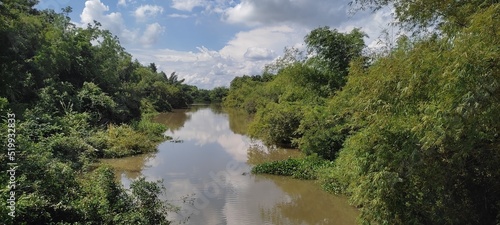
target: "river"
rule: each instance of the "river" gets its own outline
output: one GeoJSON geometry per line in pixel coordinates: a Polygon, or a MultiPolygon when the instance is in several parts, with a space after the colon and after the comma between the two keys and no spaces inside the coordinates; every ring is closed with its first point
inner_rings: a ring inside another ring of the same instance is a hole
{"type": "Polygon", "coordinates": [[[165,134],[174,138],[159,145],[156,153],[118,159],[103,160],[103,163],[111,165],[115,170],[118,178],[127,188],[133,179],[143,175],[149,180],[163,180],[166,190],[165,198],[171,203],[181,207],[181,211],[168,215],[172,220],[194,224],[333,224],[344,225],[354,224],[358,211],[353,207],[348,205],[346,198],[325,193],[314,181],[297,180],[286,177],[250,174],[251,166],[260,162],[300,156],[301,153],[296,150],[276,149],[268,149],[257,140],[252,140],[245,135],[246,126],[251,119],[248,115],[234,111],[225,112],[221,108],[213,106],[194,106],[188,109],[161,114],[155,119],[169,127],[165,134]],[[182,199],[192,200],[186,203],[182,199]]]}

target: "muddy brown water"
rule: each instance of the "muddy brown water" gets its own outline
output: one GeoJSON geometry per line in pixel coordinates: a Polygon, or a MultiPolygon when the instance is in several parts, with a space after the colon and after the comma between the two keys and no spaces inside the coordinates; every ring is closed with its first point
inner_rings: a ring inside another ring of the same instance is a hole
{"type": "Polygon", "coordinates": [[[244,134],[251,117],[243,113],[235,111],[226,111],[214,106],[194,106],[189,109],[179,110],[169,113],[160,114],[155,120],[170,127],[165,133],[175,139],[159,144],[157,153],[141,155],[119,159],[102,160],[102,163],[109,164],[115,169],[117,177],[127,188],[136,177],[144,176],[149,180],[162,180],[166,188],[165,198],[172,204],[180,207],[180,211],[168,215],[177,223],[194,224],[326,224],[343,225],[356,224],[357,210],[348,204],[345,197],[331,195],[321,190],[318,184],[313,181],[306,181],[277,176],[250,174],[251,166],[262,162],[300,156],[301,152],[291,149],[269,149],[257,140],[252,140],[244,134]],[[184,203],[184,199],[191,200],[184,203]]]}

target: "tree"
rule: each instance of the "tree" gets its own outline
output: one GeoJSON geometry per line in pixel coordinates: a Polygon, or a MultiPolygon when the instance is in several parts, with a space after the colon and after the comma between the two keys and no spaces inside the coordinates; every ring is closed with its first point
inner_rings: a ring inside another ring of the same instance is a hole
{"type": "Polygon", "coordinates": [[[326,77],[324,78],[332,90],[336,90],[345,84],[346,77],[348,73],[349,63],[354,59],[361,57],[362,51],[365,46],[363,39],[366,35],[358,29],[355,29],[350,32],[345,34],[337,31],[336,29],[331,30],[329,27],[323,27],[312,30],[305,38],[305,42],[307,46],[309,54],[315,55],[309,60],[312,65],[322,70],[326,77]]]}
{"type": "Polygon", "coordinates": [[[290,47],[285,47],[283,55],[274,60],[272,63],[265,65],[263,77],[269,77],[270,74],[275,74],[279,72],[281,70],[293,64],[298,63],[303,63],[305,60],[304,52],[296,48],[290,47]]]}
{"type": "Polygon", "coordinates": [[[115,101],[109,96],[101,90],[98,86],[93,83],[89,82],[85,82],[80,90],[77,95],[78,100],[82,111],[86,111],[92,114],[94,123],[97,123],[105,121],[107,122],[112,120],[112,116],[114,112],[116,105],[115,101]]]}
{"type": "Polygon", "coordinates": [[[289,147],[293,145],[294,139],[298,137],[295,132],[299,126],[302,116],[302,111],[301,107],[297,105],[269,103],[266,107],[258,111],[254,122],[250,125],[249,132],[251,136],[262,138],[267,144],[285,147],[289,147]]]}
{"type": "Polygon", "coordinates": [[[168,85],[169,84],[174,85],[178,85],[182,84],[185,80],[185,79],[178,80],[178,76],[177,76],[176,72],[172,72],[169,77],[166,77],[168,85]]]}
{"type": "Polygon", "coordinates": [[[150,65],[148,66],[151,70],[153,73],[157,73],[157,68],[155,63],[150,63],[150,65]]]}
{"type": "Polygon", "coordinates": [[[217,87],[209,91],[210,101],[213,103],[222,103],[225,97],[228,95],[229,89],[225,87],[217,87]]]}

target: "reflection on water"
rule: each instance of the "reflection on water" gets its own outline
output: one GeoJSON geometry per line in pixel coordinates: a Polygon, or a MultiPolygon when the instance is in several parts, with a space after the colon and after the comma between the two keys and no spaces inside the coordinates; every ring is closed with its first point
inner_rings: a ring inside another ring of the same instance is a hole
{"type": "Polygon", "coordinates": [[[296,158],[304,154],[295,149],[272,148],[268,148],[260,144],[254,144],[250,145],[247,151],[247,163],[251,165],[255,165],[260,163],[273,161],[282,160],[289,158],[289,157],[296,158]]]}
{"type": "Polygon", "coordinates": [[[323,192],[320,187],[312,181],[297,180],[279,176],[265,175],[261,179],[272,179],[275,184],[290,198],[289,201],[283,201],[279,202],[273,207],[266,210],[262,210],[262,214],[265,219],[273,224],[355,224],[354,218],[357,216],[358,212],[346,204],[346,199],[323,192]]]}
{"type": "Polygon", "coordinates": [[[174,109],[172,113],[163,113],[159,115],[155,118],[155,122],[161,123],[166,125],[170,130],[172,132],[178,130],[183,127],[184,123],[189,120],[190,120],[190,115],[187,114],[187,109],[174,109]]]}
{"type": "Polygon", "coordinates": [[[229,116],[229,126],[232,131],[237,134],[246,135],[247,130],[250,122],[253,118],[252,115],[249,114],[242,110],[232,109],[226,109],[226,111],[225,111],[229,116]]]}
{"type": "Polygon", "coordinates": [[[285,177],[254,175],[249,174],[251,164],[297,156],[301,153],[295,150],[267,149],[258,141],[253,141],[243,134],[248,118],[233,112],[225,113],[218,107],[197,106],[190,109],[179,110],[161,115],[156,119],[171,128],[165,134],[184,141],[181,143],[165,142],[159,145],[157,154],[121,159],[105,160],[115,168],[125,186],[129,185],[131,180],[142,174],[150,180],[163,179],[167,190],[167,199],[174,203],[183,207],[180,213],[169,216],[178,221],[190,216],[188,224],[355,224],[356,210],[347,204],[346,200],[323,192],[311,181],[296,180],[285,177]],[[181,197],[194,194],[195,200],[193,204],[182,205],[181,197]]]}
{"type": "Polygon", "coordinates": [[[138,178],[141,174],[142,170],[146,168],[146,162],[152,157],[154,157],[154,154],[149,153],[135,156],[128,157],[115,159],[102,159],[100,160],[102,164],[107,164],[112,165],[118,178],[120,178],[120,176],[124,176],[129,179],[134,179],[138,178]]]}

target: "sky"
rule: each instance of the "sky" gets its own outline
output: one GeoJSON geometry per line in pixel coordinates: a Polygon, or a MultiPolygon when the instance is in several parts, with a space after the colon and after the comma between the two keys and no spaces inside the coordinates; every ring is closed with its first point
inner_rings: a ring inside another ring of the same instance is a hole
{"type": "Polygon", "coordinates": [[[175,71],[179,78],[185,79],[185,83],[208,89],[219,86],[229,86],[231,80],[236,76],[261,74],[264,66],[283,54],[284,47],[293,47],[304,50],[304,36],[317,27],[329,26],[343,32],[348,32],[355,28],[361,28],[369,37],[364,39],[368,47],[375,48],[380,44],[382,30],[390,29],[388,24],[393,21],[390,9],[383,9],[374,13],[370,11],[360,11],[353,13],[348,0],[121,0],[115,1],[103,0],[72,1],[68,0],[41,0],[36,8],[43,9],[50,8],[59,12],[68,5],[74,10],[70,15],[72,22],[83,27],[95,20],[101,23],[103,28],[109,30],[118,37],[123,47],[136,59],[144,65],[154,62],[158,68],[168,74],[175,71]]]}

